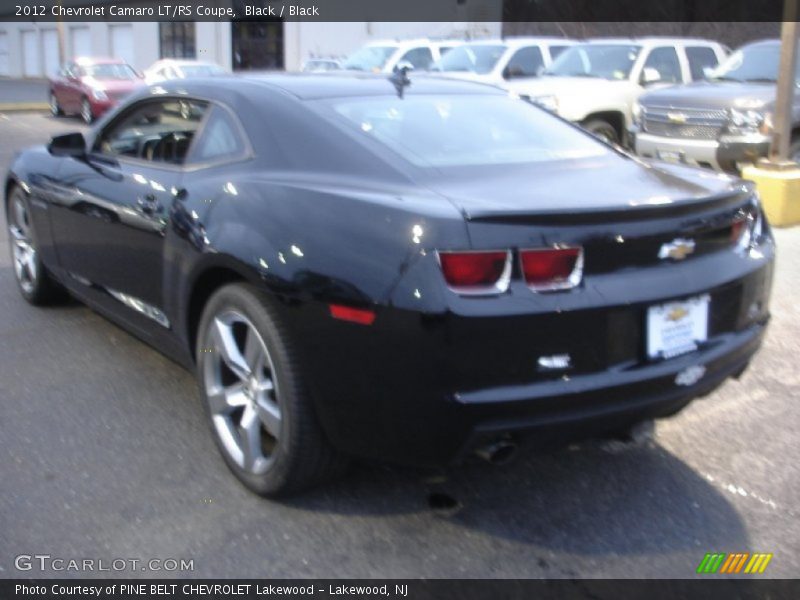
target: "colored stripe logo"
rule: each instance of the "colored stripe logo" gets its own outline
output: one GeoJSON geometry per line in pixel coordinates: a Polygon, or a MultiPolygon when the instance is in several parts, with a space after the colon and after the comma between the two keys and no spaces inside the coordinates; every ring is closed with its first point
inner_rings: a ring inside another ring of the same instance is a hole
{"type": "Polygon", "coordinates": [[[707,553],[696,569],[696,573],[701,574],[759,574],[764,572],[767,566],[773,557],[773,553],[707,553]]]}

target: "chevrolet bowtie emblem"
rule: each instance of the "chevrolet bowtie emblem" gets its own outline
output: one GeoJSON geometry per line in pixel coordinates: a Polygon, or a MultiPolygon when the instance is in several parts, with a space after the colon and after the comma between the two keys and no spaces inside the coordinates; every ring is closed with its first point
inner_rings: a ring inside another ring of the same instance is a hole
{"type": "Polygon", "coordinates": [[[667,117],[671,123],[682,124],[686,123],[687,119],[686,115],[680,113],[668,112],[667,117]]]}
{"type": "Polygon", "coordinates": [[[682,260],[695,251],[695,242],[692,240],[677,238],[671,242],[663,244],[659,249],[658,258],[663,259],[682,260]]]}

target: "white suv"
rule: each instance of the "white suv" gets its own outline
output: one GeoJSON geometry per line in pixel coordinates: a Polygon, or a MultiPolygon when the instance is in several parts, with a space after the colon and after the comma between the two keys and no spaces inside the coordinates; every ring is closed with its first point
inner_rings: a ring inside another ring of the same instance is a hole
{"type": "Polygon", "coordinates": [[[705,70],[715,67],[726,55],[726,49],[719,43],[698,39],[649,37],[632,39],[596,39],[575,45],[564,51],[540,77],[535,79],[517,79],[507,85],[509,89],[571,121],[578,123],[596,135],[612,143],[624,143],[636,100],[644,91],[703,79],[705,70]]]}
{"type": "Polygon", "coordinates": [[[564,38],[550,37],[518,37],[499,40],[483,40],[464,43],[444,56],[431,67],[431,71],[444,76],[483,82],[506,87],[507,83],[513,79],[535,77],[545,68],[550,66],[557,56],[576,42],[564,38]]]}
{"type": "Polygon", "coordinates": [[[392,73],[395,67],[401,63],[407,63],[418,71],[428,70],[433,63],[438,60],[450,50],[463,42],[456,40],[442,40],[434,41],[425,39],[399,41],[393,40],[370,42],[349,56],[342,64],[342,69],[372,72],[377,73],[392,73]]]}

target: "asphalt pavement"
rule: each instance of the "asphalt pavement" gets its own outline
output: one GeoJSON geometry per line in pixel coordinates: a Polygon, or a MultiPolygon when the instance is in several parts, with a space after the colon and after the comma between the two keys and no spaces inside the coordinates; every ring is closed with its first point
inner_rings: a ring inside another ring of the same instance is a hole
{"type": "MultiPolygon", "coordinates": [[[[632,577],[691,578],[706,552],[768,552],[774,555],[763,577],[793,577],[800,573],[800,362],[800,228],[777,231],[779,254],[772,304],[773,320],[764,347],[740,381],[732,381],[671,419],[658,422],[653,439],[623,445],[596,441],[540,453],[522,452],[513,463],[499,468],[478,462],[444,471],[402,469],[377,465],[356,465],[342,481],[296,499],[274,503],[255,496],[238,484],[219,457],[205,423],[193,377],[155,351],[78,303],[42,309],[27,305],[16,291],[4,222],[0,234],[0,492],[0,577],[79,576],[93,573],[14,568],[17,555],[45,554],[63,559],[192,559],[193,571],[151,571],[138,566],[114,575],[225,577],[632,577]]],[[[0,166],[4,173],[14,151],[57,133],[84,129],[79,120],[19,113],[0,116],[0,166]]]]}

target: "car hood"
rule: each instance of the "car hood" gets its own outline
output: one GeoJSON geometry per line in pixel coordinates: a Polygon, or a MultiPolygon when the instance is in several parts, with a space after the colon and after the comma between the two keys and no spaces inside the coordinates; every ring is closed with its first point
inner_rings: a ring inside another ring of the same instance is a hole
{"type": "Polygon", "coordinates": [[[723,109],[731,107],[740,108],[758,108],[775,103],[776,86],[772,84],[762,84],[727,82],[698,82],[690,84],[649,92],[640,97],[640,103],[645,106],[663,106],[673,108],[694,108],[723,109]]]}
{"type": "Polygon", "coordinates": [[[465,71],[431,71],[430,75],[438,77],[442,77],[467,81],[490,83],[496,83],[496,79],[491,73],[481,74],[465,71]]]}
{"type": "Polygon", "coordinates": [[[607,155],[599,157],[513,165],[450,168],[427,183],[429,187],[449,199],[468,219],[495,216],[531,215],[628,212],[639,209],[681,207],[716,196],[728,196],[747,191],[744,182],[729,175],[682,166],[651,163],[632,157],[624,157],[610,151],[607,155]]]}

